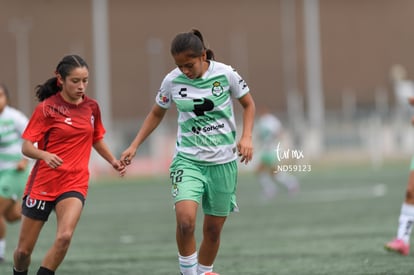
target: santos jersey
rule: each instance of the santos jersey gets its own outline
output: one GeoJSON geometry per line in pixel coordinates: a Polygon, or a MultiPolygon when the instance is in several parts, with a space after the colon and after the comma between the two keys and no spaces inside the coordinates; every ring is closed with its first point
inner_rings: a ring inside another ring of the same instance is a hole
{"type": "Polygon", "coordinates": [[[271,114],[266,114],[259,118],[257,125],[259,139],[261,144],[266,144],[273,143],[277,138],[281,132],[282,130],[282,125],[279,119],[275,116],[271,114]]]}
{"type": "Polygon", "coordinates": [[[225,64],[214,61],[210,61],[209,68],[201,78],[193,79],[188,78],[177,68],[172,71],[165,77],[157,94],[156,99],[156,103],[163,108],[169,108],[172,102],[175,102],[178,112],[178,126],[176,148],[175,154],[191,160],[206,164],[218,164],[225,163],[237,159],[236,150],[236,128],[233,108],[232,97],[239,99],[249,92],[249,88],[245,82],[233,68],[225,64]]]}
{"type": "Polygon", "coordinates": [[[0,170],[9,169],[15,169],[17,164],[23,157],[21,150],[22,141],[21,136],[28,122],[28,118],[24,114],[18,110],[7,105],[0,114],[0,170]]]}

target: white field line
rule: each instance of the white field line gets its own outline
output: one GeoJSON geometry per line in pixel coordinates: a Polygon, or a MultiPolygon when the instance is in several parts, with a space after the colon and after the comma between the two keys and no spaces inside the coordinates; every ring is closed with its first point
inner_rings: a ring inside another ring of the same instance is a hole
{"type": "Polygon", "coordinates": [[[301,191],[295,201],[297,202],[304,203],[330,202],[352,200],[367,199],[371,199],[385,196],[387,192],[387,186],[384,184],[376,184],[374,185],[366,185],[354,186],[349,188],[331,189],[325,189],[305,192],[301,191]]]}

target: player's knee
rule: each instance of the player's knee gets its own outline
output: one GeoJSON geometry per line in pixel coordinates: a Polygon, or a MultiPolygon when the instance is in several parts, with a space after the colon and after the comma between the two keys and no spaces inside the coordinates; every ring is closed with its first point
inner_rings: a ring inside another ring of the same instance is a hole
{"type": "Polygon", "coordinates": [[[63,232],[58,234],[56,238],[56,245],[57,245],[59,249],[63,250],[67,250],[69,246],[73,235],[72,232],[66,231],[68,232],[63,232]]]}
{"type": "Polygon", "coordinates": [[[178,233],[182,236],[192,236],[194,234],[195,230],[195,224],[191,222],[180,222],[177,227],[178,233]]]}
{"type": "Polygon", "coordinates": [[[18,221],[21,219],[21,214],[19,213],[13,213],[9,214],[11,213],[4,215],[5,220],[10,223],[18,221]]]}
{"type": "Polygon", "coordinates": [[[14,252],[14,257],[17,262],[25,262],[31,256],[31,252],[30,250],[19,247],[17,247],[14,252]]]}

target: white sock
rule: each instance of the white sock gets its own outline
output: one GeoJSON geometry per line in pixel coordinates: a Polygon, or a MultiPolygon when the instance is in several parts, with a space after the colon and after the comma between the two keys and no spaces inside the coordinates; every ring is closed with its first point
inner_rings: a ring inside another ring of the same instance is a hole
{"type": "Polygon", "coordinates": [[[197,252],[195,252],[191,255],[187,256],[182,256],[179,254],[178,253],[180,271],[182,275],[197,275],[197,262],[198,264],[197,252]]]}
{"type": "Polygon", "coordinates": [[[6,241],[5,239],[0,239],[0,258],[4,258],[5,257],[6,241]]]}
{"type": "Polygon", "coordinates": [[[265,172],[261,172],[259,175],[259,183],[261,184],[262,188],[263,198],[265,199],[269,199],[274,198],[277,192],[277,188],[276,184],[272,179],[272,178],[269,174],[265,172]]]}
{"type": "Polygon", "coordinates": [[[213,265],[209,266],[201,265],[203,264],[198,264],[197,273],[198,275],[202,274],[206,272],[212,272],[213,270],[213,265]]]}
{"type": "Polygon", "coordinates": [[[414,205],[403,203],[400,214],[399,218],[399,222],[397,236],[398,239],[402,239],[408,245],[410,241],[410,237],[414,223],[414,205]]]}

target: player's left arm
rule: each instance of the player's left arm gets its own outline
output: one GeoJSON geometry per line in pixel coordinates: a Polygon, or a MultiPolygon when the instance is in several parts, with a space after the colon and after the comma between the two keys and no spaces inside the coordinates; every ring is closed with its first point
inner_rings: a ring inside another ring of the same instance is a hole
{"type": "Polygon", "coordinates": [[[241,158],[241,162],[246,164],[252,160],[253,154],[253,146],[252,135],[254,122],[255,110],[255,104],[253,98],[249,92],[243,96],[238,100],[243,108],[243,128],[242,132],[241,137],[237,145],[238,153],[241,158]]]}
{"type": "Polygon", "coordinates": [[[93,144],[94,149],[98,152],[98,154],[111,164],[114,169],[115,169],[119,172],[120,176],[124,176],[126,171],[126,166],[125,166],[118,160],[115,157],[111,152],[109,148],[102,138],[93,144]]]}

